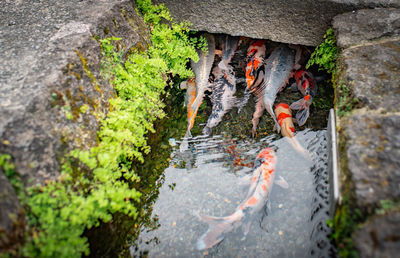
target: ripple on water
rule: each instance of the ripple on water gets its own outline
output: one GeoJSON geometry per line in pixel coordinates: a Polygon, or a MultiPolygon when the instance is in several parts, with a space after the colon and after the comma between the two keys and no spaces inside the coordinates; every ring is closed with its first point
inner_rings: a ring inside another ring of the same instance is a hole
{"type": "Polygon", "coordinates": [[[164,182],[153,210],[153,216],[158,216],[159,227],[153,231],[143,228],[137,241],[131,249],[133,257],[145,253],[150,257],[224,257],[229,256],[240,257],[245,256],[258,257],[308,257],[312,256],[326,257],[335,252],[328,240],[329,229],[325,222],[328,218],[327,145],[326,130],[315,131],[305,130],[297,133],[298,142],[312,153],[312,162],[295,152],[285,139],[272,135],[258,141],[240,140],[224,136],[196,137],[188,140],[188,150],[180,153],[178,145],[172,154],[171,164],[165,171],[164,182]],[[235,160],[242,159],[242,163],[252,162],[262,148],[271,147],[276,150],[277,157],[276,172],[288,182],[290,188],[286,189],[274,186],[269,198],[269,203],[257,216],[253,217],[249,233],[245,237],[241,228],[229,233],[221,243],[207,251],[199,251],[195,249],[196,242],[209,226],[195,217],[196,212],[216,216],[230,215],[245,197],[247,190],[240,180],[246,173],[251,172],[251,168],[234,166],[235,160]]]}

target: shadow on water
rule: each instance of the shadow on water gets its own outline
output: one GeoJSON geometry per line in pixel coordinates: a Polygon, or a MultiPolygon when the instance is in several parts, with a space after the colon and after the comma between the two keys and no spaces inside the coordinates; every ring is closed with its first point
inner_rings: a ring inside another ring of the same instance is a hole
{"type": "MultiPolygon", "coordinates": [[[[152,148],[151,153],[146,156],[144,164],[136,164],[133,169],[142,179],[135,187],[143,193],[141,201],[138,205],[139,217],[134,221],[118,214],[113,221],[86,232],[90,242],[91,256],[96,257],[120,256],[125,257],[194,257],[208,256],[213,257],[236,256],[291,257],[325,257],[334,256],[335,252],[328,239],[329,229],[326,224],[329,209],[328,196],[327,151],[326,129],[328,114],[333,102],[333,90],[327,75],[319,73],[313,66],[312,71],[316,76],[321,75],[327,78],[318,84],[320,91],[310,110],[311,116],[303,127],[296,126],[298,142],[312,154],[312,161],[308,161],[294,151],[284,139],[272,131],[273,121],[266,112],[259,122],[257,139],[251,139],[251,118],[254,111],[254,100],[251,96],[247,106],[238,114],[236,107],[226,114],[223,120],[213,131],[210,138],[199,136],[211,111],[211,106],[207,96],[200,108],[192,134],[198,136],[189,141],[189,151],[179,152],[179,143],[186,130],[186,108],[182,106],[184,93],[174,87],[167,98],[166,109],[167,117],[156,124],[156,134],[149,135],[149,144],[152,148]],[[195,249],[196,240],[206,231],[208,226],[194,215],[195,212],[216,216],[224,216],[232,213],[245,196],[248,189],[239,183],[242,177],[251,171],[251,165],[259,151],[266,147],[273,147],[277,153],[277,175],[283,176],[290,186],[287,190],[275,185],[269,197],[270,210],[266,207],[258,216],[253,218],[249,234],[244,237],[241,227],[232,232],[218,245],[206,251],[199,251],[195,249]]],[[[237,78],[243,78],[244,74],[240,63],[246,53],[247,45],[242,46],[237,51],[232,61],[237,78]]],[[[276,103],[283,102],[290,103],[302,97],[300,93],[291,91],[287,87],[277,98],[276,103]]],[[[244,83],[238,83],[237,90],[239,98],[245,87],[244,83]]]]}

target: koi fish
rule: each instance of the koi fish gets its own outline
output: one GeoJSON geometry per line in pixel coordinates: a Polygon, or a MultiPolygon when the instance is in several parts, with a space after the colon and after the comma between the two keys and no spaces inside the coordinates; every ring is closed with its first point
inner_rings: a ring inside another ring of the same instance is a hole
{"type": "Polygon", "coordinates": [[[220,36],[219,39],[220,43],[221,41],[222,49],[222,53],[221,60],[218,65],[220,69],[225,70],[229,70],[228,66],[233,57],[236,50],[239,44],[239,37],[229,36],[231,35],[226,35],[224,36],[220,36]]]}
{"type": "Polygon", "coordinates": [[[193,103],[196,97],[196,86],[195,79],[193,78],[189,78],[188,80],[184,81],[180,84],[180,88],[182,89],[186,89],[185,102],[186,107],[187,105],[187,112],[188,126],[188,130],[191,130],[194,124],[194,120],[197,113],[197,110],[193,110],[192,107],[193,107],[193,103]]]}
{"type": "Polygon", "coordinates": [[[309,152],[305,149],[301,145],[297,140],[294,134],[295,130],[292,117],[291,111],[288,104],[284,103],[281,103],[275,106],[275,113],[277,117],[278,122],[281,127],[281,133],[293,148],[299,153],[303,155],[306,159],[311,160],[311,157],[309,152]]]}
{"type": "Polygon", "coordinates": [[[292,117],[291,111],[288,104],[284,103],[281,103],[275,106],[275,114],[277,118],[278,123],[281,127],[281,132],[282,136],[287,137],[293,138],[295,130],[292,117]]]}
{"type": "Polygon", "coordinates": [[[211,133],[211,129],[216,126],[221,122],[224,115],[234,106],[236,102],[236,98],[234,95],[236,91],[236,83],[235,76],[233,72],[233,68],[228,64],[229,70],[224,73],[222,72],[219,66],[216,66],[213,70],[213,74],[217,76],[211,87],[212,93],[210,97],[212,104],[212,111],[209,117],[206,125],[203,129],[203,134],[208,135],[211,133]]]}
{"type": "Polygon", "coordinates": [[[208,119],[207,123],[203,130],[203,134],[208,135],[210,134],[212,128],[219,124],[222,120],[222,117],[234,106],[236,102],[236,98],[234,95],[236,91],[236,81],[232,66],[229,65],[230,62],[238,45],[239,40],[238,37],[234,37],[228,35],[219,39],[222,41],[222,55],[221,60],[217,66],[213,70],[214,81],[211,85],[211,92],[212,112],[208,119]]]}
{"type": "Polygon", "coordinates": [[[250,96],[251,92],[254,92],[259,86],[263,84],[264,81],[265,71],[264,61],[266,49],[265,42],[264,40],[256,40],[251,43],[247,51],[247,55],[246,59],[248,60],[245,70],[246,84],[246,88],[244,96],[242,100],[237,104],[238,110],[239,114],[241,110],[246,104],[250,96]]]}
{"type": "Polygon", "coordinates": [[[187,128],[186,137],[190,137],[190,130],[193,126],[195,117],[200,106],[203,101],[204,97],[205,91],[211,87],[208,81],[214,59],[215,53],[215,40],[213,35],[209,34],[204,34],[208,45],[208,53],[204,53],[201,49],[196,50],[199,57],[199,61],[195,62],[191,59],[191,66],[195,74],[196,96],[193,102],[190,106],[191,114],[190,118],[188,119],[189,123],[187,128]]]}
{"type": "Polygon", "coordinates": [[[264,68],[264,61],[266,49],[265,42],[264,40],[257,40],[252,43],[249,47],[247,51],[247,59],[250,61],[247,63],[245,77],[246,75],[247,90],[251,91],[259,86],[263,83],[265,71],[264,68]]]}
{"type": "MultiPolygon", "coordinates": [[[[276,157],[274,151],[270,148],[264,148],[258,155],[255,160],[250,187],[246,198],[236,209],[234,213],[229,216],[223,217],[219,217],[209,216],[201,214],[197,214],[200,218],[209,224],[209,229],[201,236],[196,245],[199,250],[207,249],[212,247],[222,241],[226,234],[237,228],[246,221],[244,232],[246,236],[250,227],[250,223],[249,219],[250,215],[254,214],[261,210],[265,205],[272,188],[275,176],[275,169],[276,157]]],[[[286,182],[282,179],[280,179],[279,184],[283,187],[287,188],[288,186],[286,182]]]]}
{"type": "Polygon", "coordinates": [[[295,102],[290,105],[290,109],[295,110],[299,110],[296,115],[297,122],[300,126],[304,125],[307,120],[309,116],[309,108],[317,92],[317,85],[315,80],[312,74],[309,71],[301,70],[296,71],[294,76],[296,81],[292,86],[293,88],[297,86],[297,88],[303,95],[305,97],[295,102]]]}
{"type": "Polygon", "coordinates": [[[295,64],[295,54],[293,50],[283,45],[276,47],[266,61],[265,69],[264,84],[255,89],[254,93],[257,97],[256,110],[253,115],[252,123],[253,123],[252,135],[255,136],[260,117],[262,116],[264,109],[266,109],[273,119],[275,123],[275,129],[280,133],[280,126],[277,121],[273,111],[273,105],[278,93],[284,89],[292,73],[292,70],[295,64]]]}

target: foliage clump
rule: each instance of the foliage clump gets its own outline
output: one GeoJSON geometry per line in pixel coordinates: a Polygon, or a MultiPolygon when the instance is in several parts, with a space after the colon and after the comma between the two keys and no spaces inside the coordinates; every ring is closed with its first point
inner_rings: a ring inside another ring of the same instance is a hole
{"type": "Polygon", "coordinates": [[[312,53],[310,58],[306,66],[307,70],[311,66],[315,64],[329,73],[332,74],[332,81],[334,81],[336,72],[337,57],[338,51],[337,52],[336,38],[333,29],[329,28],[325,34],[324,37],[325,40],[320,45],[316,47],[315,51],[312,53]]]}
{"type": "Polygon", "coordinates": [[[45,186],[36,186],[28,188],[22,201],[28,211],[29,230],[25,246],[20,252],[20,256],[38,257],[78,257],[89,254],[89,246],[86,238],[82,236],[84,230],[98,225],[101,221],[106,222],[111,221],[114,213],[123,213],[135,219],[138,213],[135,204],[139,201],[140,193],[131,187],[139,179],[132,169],[133,162],[143,162],[143,153],[149,153],[146,134],[154,131],[153,122],[165,116],[163,109],[164,105],[161,99],[170,78],[177,75],[183,77],[192,76],[193,72],[186,66],[188,59],[199,60],[194,46],[204,47],[204,39],[190,39],[188,25],[184,23],[178,24],[172,20],[167,9],[163,5],[153,6],[150,0],[138,0],[137,4],[151,30],[151,45],[146,52],[133,51],[124,61],[122,51],[117,51],[115,45],[119,39],[114,37],[100,40],[103,55],[102,74],[104,79],[110,81],[117,93],[110,100],[110,111],[100,122],[100,129],[98,133],[99,144],[89,149],[74,149],[63,160],[62,171],[59,180],[47,182],[45,186]]]}

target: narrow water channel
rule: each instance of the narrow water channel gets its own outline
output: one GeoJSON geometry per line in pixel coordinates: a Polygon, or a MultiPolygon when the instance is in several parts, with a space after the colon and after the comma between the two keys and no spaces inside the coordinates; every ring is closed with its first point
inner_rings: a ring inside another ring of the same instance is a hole
{"type": "Polygon", "coordinates": [[[327,237],[328,229],[324,223],[328,219],[327,150],[326,130],[305,130],[297,133],[297,140],[312,153],[312,160],[308,161],[294,150],[285,139],[273,135],[254,141],[240,140],[219,135],[208,137],[197,137],[189,142],[189,150],[181,154],[177,146],[172,153],[169,167],[164,172],[163,185],[160,189],[159,196],[154,205],[152,216],[157,218],[159,227],[153,231],[143,227],[135,246],[130,247],[132,256],[165,257],[201,257],[205,255],[212,257],[241,257],[249,255],[256,257],[314,257],[328,256],[333,250],[327,237]],[[246,195],[248,186],[241,184],[241,178],[252,170],[248,166],[235,166],[235,158],[231,150],[235,149],[240,155],[243,164],[253,161],[259,151],[266,147],[270,147],[276,150],[277,159],[276,173],[287,181],[289,188],[285,189],[275,185],[269,197],[269,202],[260,214],[252,219],[249,233],[245,237],[241,228],[229,233],[220,244],[206,251],[196,251],[196,242],[209,226],[196,216],[196,212],[217,216],[225,216],[231,214],[246,195]]]}
{"type": "MultiPolygon", "coordinates": [[[[296,139],[312,155],[309,160],[294,150],[287,140],[272,130],[273,122],[266,112],[261,119],[258,129],[258,135],[253,139],[251,135],[251,119],[256,101],[251,97],[246,107],[239,113],[236,107],[225,115],[223,121],[215,128],[209,137],[200,134],[211,111],[210,99],[206,98],[199,111],[192,134],[196,136],[190,139],[188,149],[182,151],[179,147],[182,139],[169,139],[171,150],[167,164],[159,167],[164,171],[157,171],[158,179],[153,183],[155,191],[147,193],[151,201],[146,201],[147,205],[146,223],[140,223],[137,228],[138,232],[130,240],[130,247],[123,252],[133,257],[304,257],[329,257],[335,255],[335,248],[330,244],[328,236],[330,231],[325,221],[329,218],[329,192],[327,165],[327,123],[328,111],[332,104],[332,90],[327,79],[319,83],[319,92],[310,110],[310,118],[303,127],[296,126],[296,139]],[[252,163],[259,152],[266,147],[274,149],[277,155],[276,178],[283,177],[289,185],[286,190],[275,184],[262,211],[252,217],[249,233],[245,235],[241,226],[227,234],[222,242],[212,248],[200,251],[196,249],[196,242],[208,228],[208,224],[197,217],[198,213],[214,216],[226,216],[232,214],[238,205],[246,196],[249,185],[243,184],[243,177],[252,172],[252,163]]],[[[247,45],[237,50],[232,61],[238,83],[238,98],[245,88],[243,71],[240,62],[245,54],[247,45]]],[[[293,92],[288,86],[277,98],[276,103],[283,102],[290,103],[302,97],[299,92],[293,92]]],[[[165,137],[170,130],[172,137],[183,136],[185,126],[177,126],[169,128],[164,127],[162,149],[168,144],[165,137]]],[[[314,75],[322,75],[315,68],[311,68],[314,75]]]]}

